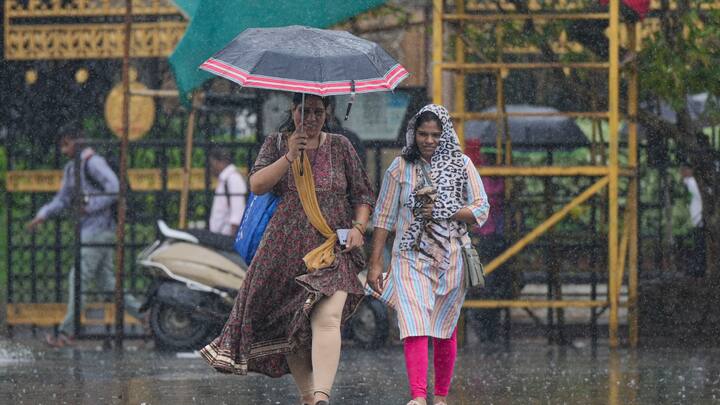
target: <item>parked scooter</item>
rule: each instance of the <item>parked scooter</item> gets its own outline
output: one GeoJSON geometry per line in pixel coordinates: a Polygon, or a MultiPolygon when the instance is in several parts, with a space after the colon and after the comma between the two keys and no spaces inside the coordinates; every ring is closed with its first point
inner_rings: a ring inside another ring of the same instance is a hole
{"type": "MultiPolygon", "coordinates": [[[[183,231],[170,228],[161,220],[157,222],[162,237],[138,254],[137,263],[151,273],[154,279],[145,304],[141,310],[150,310],[149,323],[157,347],[166,350],[197,350],[219,334],[233,306],[235,296],[246,278],[247,266],[234,249],[234,238],[201,230],[191,230],[183,231]]],[[[376,347],[385,343],[389,331],[387,311],[384,305],[368,297],[363,302],[343,331],[343,337],[352,339],[363,347],[376,347]]]]}
{"type": "Polygon", "coordinates": [[[161,219],[158,224],[161,237],[140,253],[136,262],[151,273],[154,279],[143,309],[150,310],[149,323],[157,348],[169,350],[184,350],[200,348],[219,332],[232,308],[237,290],[241,287],[246,276],[247,266],[239,255],[233,251],[234,238],[199,230],[182,231],[169,228],[161,219]]]}

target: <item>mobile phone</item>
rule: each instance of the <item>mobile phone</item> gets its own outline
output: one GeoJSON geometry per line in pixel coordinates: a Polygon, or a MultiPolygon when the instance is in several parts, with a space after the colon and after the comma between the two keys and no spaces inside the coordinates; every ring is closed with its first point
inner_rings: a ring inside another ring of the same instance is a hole
{"type": "Polygon", "coordinates": [[[351,229],[338,229],[336,232],[338,239],[338,241],[341,246],[345,246],[347,243],[348,234],[350,230],[351,229]]]}

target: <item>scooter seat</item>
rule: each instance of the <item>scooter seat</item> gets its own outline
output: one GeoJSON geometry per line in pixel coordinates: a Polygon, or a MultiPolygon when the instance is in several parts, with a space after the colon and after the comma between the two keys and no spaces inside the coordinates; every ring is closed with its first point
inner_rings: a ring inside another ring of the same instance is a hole
{"type": "Polygon", "coordinates": [[[184,231],[171,228],[162,220],[158,220],[157,223],[160,233],[165,237],[177,240],[187,241],[193,243],[199,243],[196,237],[184,231]]]}
{"type": "Polygon", "coordinates": [[[235,238],[230,236],[211,232],[207,230],[193,229],[189,230],[186,230],[186,232],[196,237],[199,244],[222,251],[235,252],[234,246],[235,238]]]}

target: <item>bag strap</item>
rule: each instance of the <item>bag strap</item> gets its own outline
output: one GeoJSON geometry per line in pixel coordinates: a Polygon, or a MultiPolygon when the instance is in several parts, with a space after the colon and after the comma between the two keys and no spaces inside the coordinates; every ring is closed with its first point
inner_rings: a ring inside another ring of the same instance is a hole
{"type": "MultiPolygon", "coordinates": [[[[425,184],[429,186],[434,186],[429,173],[428,172],[424,164],[420,164],[421,169],[424,179],[425,184]]],[[[467,224],[461,222],[461,224],[466,227],[465,228],[467,231],[467,224]]],[[[469,237],[469,233],[465,235],[469,237]]]]}
{"type": "Polygon", "coordinates": [[[229,190],[228,183],[228,179],[225,179],[224,184],[224,190],[227,201],[228,207],[228,209],[231,209],[231,203],[229,190]]]}
{"type": "Polygon", "coordinates": [[[104,187],[101,182],[98,181],[91,173],[89,169],[89,162],[95,154],[92,154],[84,160],[83,165],[83,169],[85,178],[94,188],[98,190],[105,191],[104,187]]]}
{"type": "Polygon", "coordinates": [[[424,178],[424,181],[425,185],[429,186],[433,186],[434,185],[432,181],[431,177],[423,163],[420,163],[420,167],[424,178]]]}

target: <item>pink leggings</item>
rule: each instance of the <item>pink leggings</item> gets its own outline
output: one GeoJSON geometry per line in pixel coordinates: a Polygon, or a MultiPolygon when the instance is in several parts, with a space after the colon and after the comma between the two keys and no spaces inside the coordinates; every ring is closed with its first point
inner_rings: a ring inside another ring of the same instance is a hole
{"type": "MultiPolygon", "coordinates": [[[[428,346],[428,336],[412,336],[404,339],[404,351],[407,371],[411,394],[412,398],[427,398],[428,346]]],[[[457,352],[457,341],[456,336],[457,330],[456,328],[452,335],[449,339],[445,339],[433,338],[434,363],[435,379],[434,392],[436,396],[447,396],[449,391],[457,352]]]]}

